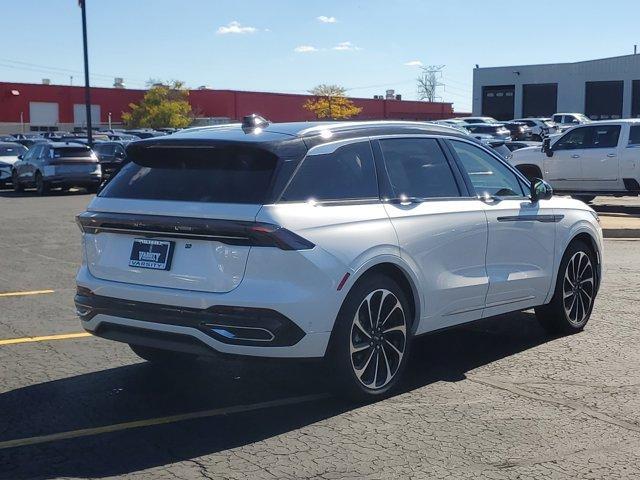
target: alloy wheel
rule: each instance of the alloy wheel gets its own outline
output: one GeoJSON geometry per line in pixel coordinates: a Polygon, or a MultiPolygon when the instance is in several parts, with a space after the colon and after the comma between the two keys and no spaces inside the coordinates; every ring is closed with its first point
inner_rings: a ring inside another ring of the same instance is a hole
{"type": "Polygon", "coordinates": [[[563,305],[567,318],[572,325],[579,327],[584,323],[590,313],[595,293],[594,272],[591,260],[587,254],[582,251],[578,251],[571,258],[567,264],[563,284],[563,305]]]}
{"type": "Polygon", "coordinates": [[[377,289],[367,295],[358,308],[353,318],[350,335],[350,354],[352,367],[356,377],[363,386],[375,390],[383,388],[395,377],[401,364],[406,350],[407,332],[406,316],[400,300],[390,291],[385,289],[377,289]]]}

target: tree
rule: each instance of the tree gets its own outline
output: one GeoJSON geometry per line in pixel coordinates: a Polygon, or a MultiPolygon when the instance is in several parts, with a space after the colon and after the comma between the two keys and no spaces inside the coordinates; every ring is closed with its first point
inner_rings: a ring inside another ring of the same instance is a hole
{"type": "Polygon", "coordinates": [[[152,85],[138,104],[129,104],[131,111],[122,114],[122,118],[125,124],[129,127],[137,128],[141,127],[154,128],[161,128],[165,127],[178,128],[186,127],[191,124],[193,117],[192,109],[188,101],[189,92],[181,81],[173,81],[167,84],[154,81],[152,85]]]}
{"type": "Polygon", "coordinates": [[[310,92],[315,98],[307,100],[302,107],[314,113],[318,119],[347,119],[357,115],[362,111],[362,108],[357,106],[350,100],[346,96],[346,89],[337,85],[330,85],[322,84],[313,88],[310,92]]]}

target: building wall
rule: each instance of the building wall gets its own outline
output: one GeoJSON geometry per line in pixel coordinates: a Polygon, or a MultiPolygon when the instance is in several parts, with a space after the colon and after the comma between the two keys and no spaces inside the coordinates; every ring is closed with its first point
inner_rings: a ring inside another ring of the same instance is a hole
{"type": "MultiPolygon", "coordinates": [[[[314,120],[314,115],[302,107],[305,101],[312,97],[304,95],[224,90],[191,90],[189,100],[196,115],[204,117],[224,117],[235,120],[252,113],[258,113],[273,121],[297,121],[314,120]]],[[[11,83],[0,83],[0,128],[5,131],[9,129],[16,131],[16,126],[20,126],[21,115],[28,131],[30,125],[29,106],[31,102],[50,102],[58,104],[60,130],[74,127],[74,104],[84,104],[84,88],[79,86],[69,86],[11,83]],[[13,95],[11,91],[18,91],[19,95],[13,95]]],[[[355,104],[363,108],[357,119],[386,119],[431,120],[453,117],[452,103],[363,99],[365,98],[352,98],[355,104]]],[[[130,103],[137,103],[143,98],[145,91],[140,90],[105,88],[91,88],[91,104],[99,107],[100,119],[93,119],[94,123],[106,124],[110,112],[112,122],[116,124],[120,123],[122,113],[128,111],[130,103]]]]}
{"type": "Polygon", "coordinates": [[[478,68],[473,70],[473,115],[482,115],[482,92],[484,86],[501,85],[515,85],[514,103],[514,114],[516,118],[522,116],[523,96],[522,85],[527,84],[557,83],[557,112],[575,112],[584,113],[585,107],[585,84],[589,81],[605,81],[620,80],[624,81],[623,111],[623,117],[631,117],[632,87],[632,81],[640,79],[640,55],[628,55],[617,57],[573,63],[478,68]]]}

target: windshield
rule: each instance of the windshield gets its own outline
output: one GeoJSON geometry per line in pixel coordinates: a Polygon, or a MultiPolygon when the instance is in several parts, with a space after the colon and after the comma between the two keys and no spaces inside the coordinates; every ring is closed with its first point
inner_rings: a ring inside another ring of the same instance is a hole
{"type": "Polygon", "coordinates": [[[27,152],[27,148],[23,146],[19,145],[4,146],[0,145],[0,156],[15,156],[22,155],[27,152]]]}

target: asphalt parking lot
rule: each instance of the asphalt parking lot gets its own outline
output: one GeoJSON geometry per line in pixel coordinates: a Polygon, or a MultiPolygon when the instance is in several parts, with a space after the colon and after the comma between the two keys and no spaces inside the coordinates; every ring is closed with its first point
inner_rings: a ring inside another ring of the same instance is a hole
{"type": "Polygon", "coordinates": [[[73,309],[74,275],[80,260],[80,235],[73,216],[83,210],[92,196],[80,193],[58,194],[43,198],[0,190],[0,479],[48,478],[289,479],[369,479],[442,478],[597,479],[640,478],[640,318],[640,240],[607,239],[605,278],[591,321],[582,334],[554,339],[544,335],[531,312],[508,315],[420,338],[401,394],[371,405],[353,406],[329,395],[318,365],[264,362],[250,365],[228,360],[207,359],[191,370],[160,372],[139,359],[124,345],[83,335],[73,309]]]}

